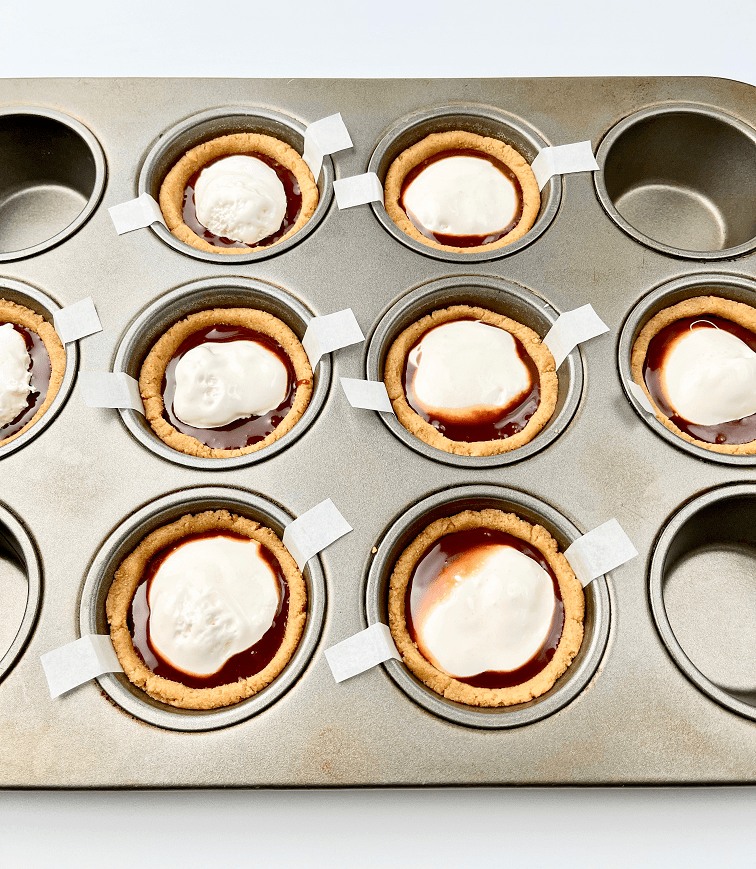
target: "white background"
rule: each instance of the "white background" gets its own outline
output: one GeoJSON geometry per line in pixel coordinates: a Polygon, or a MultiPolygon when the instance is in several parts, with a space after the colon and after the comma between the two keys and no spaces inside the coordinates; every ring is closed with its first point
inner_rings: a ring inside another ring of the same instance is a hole
{"type": "MultiPolygon", "coordinates": [[[[750,866],[756,865],[756,788],[720,789],[429,790],[421,791],[10,792],[0,793],[0,867],[163,866],[293,865],[309,867],[454,867],[480,864],[567,867],[750,866]]],[[[345,0],[266,2],[175,2],[24,2],[0,0],[0,77],[79,76],[408,77],[607,75],[713,75],[756,83],[756,0],[627,0],[623,2],[493,2],[489,0],[388,0],[376,5],[345,0]]]]}

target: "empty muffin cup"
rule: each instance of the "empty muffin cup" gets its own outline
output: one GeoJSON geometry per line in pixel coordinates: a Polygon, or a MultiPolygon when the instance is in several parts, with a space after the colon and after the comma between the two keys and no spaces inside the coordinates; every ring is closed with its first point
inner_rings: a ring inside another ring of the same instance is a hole
{"type": "MultiPolygon", "coordinates": [[[[562,552],[582,534],[573,524],[554,508],[533,496],[513,489],[491,485],[470,485],[451,488],[431,495],[406,510],[386,531],[369,566],[365,588],[365,609],[367,626],[379,622],[388,624],[389,581],[395,565],[405,548],[433,521],[469,510],[478,511],[490,508],[513,514],[534,525],[540,525],[550,533],[562,552]]],[[[390,677],[409,698],[429,712],[457,724],[486,729],[504,729],[529,724],[542,719],[561,709],[577,697],[594,675],[605,650],[610,631],[610,600],[605,577],[599,577],[585,588],[584,634],[581,647],[570,665],[549,691],[526,703],[498,708],[470,706],[447,699],[431,689],[413,674],[403,662],[391,660],[383,665],[390,677]]]]}
{"type": "Polygon", "coordinates": [[[24,258],[41,252],[59,243],[73,234],[88,220],[100,200],[106,180],[106,164],[102,148],[93,134],[79,121],[55,110],[31,106],[0,108],[0,158],[4,167],[0,181],[0,262],[24,258]]]}
{"type": "MultiPolygon", "coordinates": [[[[184,516],[210,510],[224,510],[267,526],[281,539],[285,527],[293,518],[283,509],[262,496],[241,489],[207,486],[168,494],[149,503],[138,510],[113,531],[97,553],[86,576],[81,601],[79,619],[81,635],[109,633],[105,603],[115,572],[123,560],[151,532],[184,516]]],[[[116,704],[138,719],[166,729],[189,732],[211,730],[239,723],[259,713],[284,695],[302,675],[318,643],[324,618],[326,594],[324,575],[318,558],[311,558],[302,572],[307,592],[307,621],[297,647],[285,668],[269,685],[247,699],[230,706],[206,710],[184,709],[155,700],[135,685],[123,673],[108,673],[97,678],[100,686],[116,704]]]]}
{"type": "MultiPolygon", "coordinates": [[[[540,151],[549,144],[535,129],[519,118],[489,106],[462,105],[458,106],[442,106],[415,112],[398,121],[385,135],[377,145],[370,159],[367,171],[375,173],[384,185],[390,165],[403,152],[431,134],[461,131],[495,139],[509,145],[531,164],[540,151]]],[[[533,226],[520,238],[507,245],[491,250],[462,253],[429,246],[414,239],[397,226],[389,216],[382,203],[370,203],[374,213],[380,223],[395,239],[418,253],[448,262],[468,263],[489,261],[513,254],[535,241],[548,227],[557,213],[562,193],[562,176],[553,176],[540,193],[540,207],[533,226]]]]}
{"type": "MultiPolygon", "coordinates": [[[[423,285],[409,292],[392,305],[377,324],[369,338],[366,351],[366,371],[368,380],[383,380],[386,360],[391,344],[404,329],[434,311],[456,305],[468,305],[487,309],[510,318],[528,327],[543,338],[560,315],[549,303],[532,291],[501,278],[485,276],[444,277],[423,285]]],[[[583,383],[583,367],[579,349],[574,349],[558,370],[558,391],[555,408],[551,417],[533,439],[516,449],[488,456],[460,455],[436,448],[413,434],[401,424],[395,414],[383,413],[380,417],[391,432],[410,448],[431,459],[447,464],[469,468],[488,468],[510,464],[530,457],[553,442],[568,426],[579,405],[583,383]]]]}
{"type": "Polygon", "coordinates": [[[691,500],[669,520],[658,539],[652,556],[649,579],[649,594],[656,627],[667,650],[677,665],[696,687],[725,708],[756,721],[756,671],[753,664],[756,635],[753,614],[756,609],[756,483],[732,483],[711,490],[691,500]]]}
{"type": "Polygon", "coordinates": [[[609,131],[599,146],[596,157],[601,171],[594,174],[598,198],[611,219],[624,231],[639,242],[664,253],[687,258],[705,260],[731,258],[748,252],[756,248],[756,210],[742,206],[756,196],[756,130],[720,110],[695,104],[678,103],[646,108],[627,117],[609,131]]]}
{"type": "MultiPolygon", "coordinates": [[[[257,107],[233,106],[213,109],[195,115],[181,122],[163,133],[147,156],[140,172],[138,182],[138,194],[147,193],[158,201],[162,183],[174,165],[190,150],[219,137],[242,133],[262,134],[276,139],[292,148],[301,156],[304,148],[305,124],[279,112],[257,107]]],[[[198,249],[176,237],[162,223],[153,223],[151,229],[165,243],[184,254],[206,261],[228,265],[255,262],[283,253],[309,235],[324,217],[330,205],[334,176],[332,159],[326,155],[317,181],[318,201],[313,214],[297,232],[270,246],[251,248],[245,252],[232,255],[198,249]]]]}
{"type": "Polygon", "coordinates": [[[41,567],[35,546],[28,532],[11,510],[0,503],[0,598],[3,617],[0,621],[0,681],[6,676],[21,655],[34,629],[41,605],[42,589],[41,567]]]}
{"type": "MultiPolygon", "coordinates": [[[[169,292],[147,307],[128,328],[118,347],[113,371],[127,373],[138,381],[143,362],[156,341],[173,325],[191,314],[219,308],[247,308],[259,310],[276,317],[292,330],[300,342],[313,315],[303,304],[282,289],[258,280],[226,276],[193,282],[169,292]]],[[[157,435],[143,414],[132,410],[121,410],[120,414],[128,430],[146,447],[163,458],[186,467],[208,470],[220,470],[238,468],[268,459],[287,447],[312,424],[325,402],[331,378],[331,357],[324,356],[314,370],[312,395],[303,414],[290,430],[263,448],[240,456],[215,458],[187,454],[171,447],[157,435]]]]}
{"type": "MultiPolygon", "coordinates": [[[[26,445],[51,424],[64,405],[72,389],[79,361],[79,354],[77,341],[65,345],[65,366],[57,393],[48,407],[30,427],[0,447],[0,460],[26,445]]],[[[24,307],[41,317],[53,326],[55,313],[61,307],[45,293],[23,282],[0,277],[0,298],[24,307]]],[[[4,439],[0,433],[0,440],[4,439]]]]}
{"type": "Polygon", "coordinates": [[[736,454],[708,449],[686,440],[671,430],[652,414],[647,412],[629,388],[634,382],[631,364],[633,348],[643,328],[656,314],[681,302],[698,297],[713,296],[745,304],[756,309],[756,281],[743,276],[713,273],[699,273],[678,278],[661,285],[641,299],[630,312],[621,329],[618,345],[618,367],[622,384],[628,400],[645,424],[669,443],[701,459],[721,464],[748,467],[756,466],[756,454],[736,454]]]}

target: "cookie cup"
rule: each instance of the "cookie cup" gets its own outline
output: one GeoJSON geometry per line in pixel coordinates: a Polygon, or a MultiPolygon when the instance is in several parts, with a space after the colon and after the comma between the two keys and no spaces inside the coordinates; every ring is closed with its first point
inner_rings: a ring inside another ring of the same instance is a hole
{"type": "Polygon", "coordinates": [[[182,453],[202,458],[231,458],[256,452],[277,441],[290,431],[302,417],[309,403],[313,389],[313,373],[305,351],[295,333],[278,318],[264,311],[245,308],[217,308],[191,314],[168,329],[150,350],[141,367],[139,378],[140,393],[144,404],[145,416],[157,436],[170,447],[182,453]],[[197,331],[216,324],[241,326],[261,333],[277,341],[287,354],[294,369],[297,384],[293,405],[276,429],[261,441],[239,449],[213,449],[195,438],[179,431],[164,418],[163,381],[167,365],[182,343],[197,331]]]}
{"type": "Polygon", "coordinates": [[[449,453],[467,456],[489,456],[505,453],[518,448],[532,440],[544,427],[552,417],[557,403],[559,385],[552,354],[534,330],[506,316],[478,306],[456,305],[432,312],[403,330],[390,347],[385,363],[384,380],[388,394],[398,420],[408,431],[429,445],[449,453]],[[451,440],[442,434],[412,409],[407,400],[403,382],[407,356],[414,344],[429,330],[439,325],[463,319],[471,319],[504,329],[519,340],[538,370],[540,381],[540,400],[538,408],[522,430],[507,438],[487,441],[467,442],[451,440]]]}
{"type": "Polygon", "coordinates": [[[388,604],[389,626],[398,650],[409,669],[431,689],[447,699],[472,706],[499,707],[525,703],[547,692],[567,669],[580,648],[583,637],[584,601],[583,589],[553,537],[541,525],[532,525],[514,514],[492,509],[467,511],[432,522],[404,551],[397,562],[389,582],[389,600],[388,604]],[[418,650],[407,629],[405,607],[406,591],[417,563],[435,542],[446,535],[478,528],[489,528],[510,534],[536,548],[544,557],[557,578],[564,607],[564,626],[554,657],[536,676],[521,684],[507,688],[491,689],[472,686],[445,673],[429,662],[418,650]]]}
{"type": "Polygon", "coordinates": [[[113,646],[128,679],[155,700],[183,709],[205,710],[222,708],[252,697],[272,682],[281,672],[294,654],[303,632],[306,620],[307,595],[304,580],[293,558],[273,531],[247,518],[233,514],[226,510],[208,510],[199,514],[183,516],[176,521],[153,531],[122,562],[116,572],[106,600],[106,611],[113,646]],[[286,627],[282,644],[269,664],[259,673],[242,680],[212,688],[192,688],[157,675],[146,666],[135,650],[128,624],[130,606],[150,559],[162,550],[194,533],[227,530],[257,541],[274,557],[280,566],[289,588],[289,600],[286,627]]]}

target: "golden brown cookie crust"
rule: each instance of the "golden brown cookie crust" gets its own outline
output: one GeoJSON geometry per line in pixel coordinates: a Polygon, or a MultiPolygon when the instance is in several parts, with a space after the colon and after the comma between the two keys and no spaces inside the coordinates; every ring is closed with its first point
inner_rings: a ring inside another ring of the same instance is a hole
{"type": "Polygon", "coordinates": [[[61,386],[66,366],[66,351],[53,326],[38,314],[22,305],[0,298],[0,324],[15,323],[37,334],[43,342],[49,356],[51,368],[50,381],[45,399],[29,422],[13,435],[0,440],[1,447],[19,437],[38,421],[51,405],[61,386]]]}
{"type": "Polygon", "coordinates": [[[412,324],[395,339],[388,353],[384,369],[384,379],[388,394],[399,422],[414,435],[433,447],[458,455],[486,456],[504,453],[522,446],[532,440],[550,419],[555,409],[558,395],[558,382],[553,355],[532,329],[507,317],[480,307],[464,305],[457,305],[435,311],[412,324]],[[536,412],[521,431],[505,439],[467,443],[446,438],[413,410],[407,401],[403,385],[403,377],[407,355],[414,344],[424,333],[438,325],[460,319],[473,319],[506,330],[520,341],[538,369],[540,380],[540,402],[536,412]]]}
{"type": "Polygon", "coordinates": [[[176,707],[188,709],[215,709],[237,703],[254,695],[267,686],[284,668],[294,653],[301,638],[306,620],[307,595],[304,580],[293,558],[272,530],[246,518],[221,510],[187,515],[150,533],[123,561],[117,570],[106,600],[106,610],[113,646],[126,675],[130,681],[154,699],[176,707]],[[128,626],[128,614],[132,601],[149,560],[160,551],[193,533],[228,530],[259,542],[279,563],[289,588],[289,600],[287,622],[281,646],[269,664],[257,674],[246,679],[212,688],[192,688],[154,674],[136,653],[128,626]]]}
{"type": "Polygon", "coordinates": [[[309,168],[300,155],[289,145],[271,136],[252,133],[237,133],[216,138],[190,149],[170,170],[162,183],[159,194],[159,204],[169,230],[182,241],[204,252],[238,255],[271,247],[289,238],[301,229],[314,213],[318,203],[319,194],[316,182],[309,168]],[[272,244],[258,246],[254,248],[228,248],[212,245],[192,231],[183,221],[183,204],[186,185],[190,178],[206,164],[218,157],[252,153],[259,153],[270,157],[292,172],[298,181],[302,197],[302,205],[297,221],[282,237],[272,244]]]}
{"type": "Polygon", "coordinates": [[[526,522],[514,514],[492,509],[466,511],[431,523],[404,551],[394,567],[389,586],[389,626],[398,650],[410,670],[430,688],[447,699],[473,706],[498,707],[524,703],[545,693],[566,670],[579,650],[583,637],[584,595],[582,587],[554,539],[543,527],[526,522]],[[557,578],[564,606],[564,628],[553,658],[543,670],[531,679],[517,686],[495,689],[475,687],[453,678],[432,665],[419,651],[407,629],[405,611],[405,594],[415,566],[429,548],[443,536],[478,528],[500,530],[526,542],[537,549],[543,555],[557,578]]]}
{"type": "Polygon", "coordinates": [[[224,458],[240,456],[262,449],[285,435],[302,417],[310,401],[313,387],[313,374],[307,355],[294,332],[279,319],[266,312],[245,308],[207,310],[193,314],[175,324],[163,334],[147,355],[140,371],[139,386],[146,418],[157,435],[170,447],[186,454],[206,458],[224,458]],[[164,407],[162,387],[166,367],[181,344],[192,334],[206,327],[219,324],[245,327],[263,333],[278,342],[292,361],[297,385],[292,407],[275,430],[262,441],[240,449],[227,450],[210,448],[195,438],[179,431],[163,417],[164,407]]]}
{"type": "Polygon", "coordinates": [[[713,444],[695,438],[678,428],[662,411],[656,404],[648,389],[643,376],[643,368],[650,341],[664,328],[674,322],[684,318],[711,315],[718,316],[736,323],[756,334],[756,310],[749,305],[728,299],[712,296],[701,296],[685,300],[661,311],[648,321],[639,334],[633,346],[631,356],[631,369],[634,381],[642,388],[652,405],[657,419],[668,429],[686,441],[714,452],[738,455],[756,454],[756,441],[740,444],[713,444]]]}
{"type": "Polygon", "coordinates": [[[450,131],[431,134],[404,151],[393,161],[388,170],[384,184],[384,201],[387,214],[401,230],[420,243],[446,251],[461,253],[471,253],[495,250],[510,244],[524,236],[534,224],[540,208],[540,194],[538,184],[529,164],[515,149],[499,140],[463,131],[450,131]],[[506,165],[516,176],[522,189],[523,205],[522,215],[516,226],[505,236],[492,243],[469,247],[443,245],[419,232],[400,205],[401,191],[404,180],[411,170],[427,159],[440,152],[454,149],[473,149],[494,157],[506,165]]]}

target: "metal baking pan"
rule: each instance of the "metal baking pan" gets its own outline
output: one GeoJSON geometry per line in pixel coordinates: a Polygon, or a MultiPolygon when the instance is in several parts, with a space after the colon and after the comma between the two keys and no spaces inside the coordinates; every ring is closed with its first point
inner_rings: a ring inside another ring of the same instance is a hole
{"type": "Polygon", "coordinates": [[[90,787],[673,784],[756,782],[756,684],[752,611],[756,600],[756,463],[691,448],[646,416],[626,390],[633,337],[661,306],[703,291],[756,304],[756,102],[753,87],[726,80],[689,78],[478,80],[5,80],[0,90],[0,295],[23,301],[45,316],[88,295],[94,299],[105,330],[68,347],[68,369],[60,397],[44,421],[0,454],[0,787],[90,787]],[[115,561],[143,533],[186,510],[224,505],[279,527],[329,496],[354,528],[307,567],[312,616],[302,646],[284,674],[258,697],[218,714],[190,714],[143,699],[118,675],[105,676],[51,701],[39,655],[105,626],[101,600],[115,561]],[[641,555],[593,583],[587,594],[586,640],[575,663],[544,698],[510,709],[477,711],[433,696],[397,661],[339,684],[334,683],[322,651],[384,616],[386,580],[396,554],[423,522],[470,506],[496,504],[544,523],[562,544],[616,516],[641,555]],[[281,316],[301,337],[309,317],[352,307],[368,339],[321,362],[310,414],[278,447],[237,460],[192,460],[159,445],[136,414],[86,408],[74,383],[77,370],[136,370],[154,330],[207,302],[235,305],[246,299],[281,316]],[[340,376],[377,378],[390,339],[411,318],[453,301],[475,301],[511,313],[543,335],[558,314],[590,302],[612,331],[576,349],[560,369],[560,398],[554,419],[527,448],[493,459],[454,458],[413,441],[393,419],[349,406],[337,382],[340,376]],[[308,230],[290,244],[239,259],[194,253],[159,227],[116,236],[106,208],[151,191],[178,148],[252,122],[300,147],[304,125],[341,111],[355,145],[325,160],[319,209],[308,230]],[[377,205],[338,211],[331,195],[331,180],[371,170],[382,176],[395,153],[432,130],[457,128],[498,135],[532,159],[541,147],[590,139],[601,170],[551,179],[534,229],[521,242],[488,255],[445,255],[400,236],[377,205]]]}

